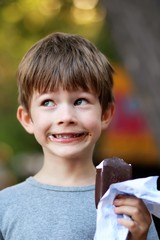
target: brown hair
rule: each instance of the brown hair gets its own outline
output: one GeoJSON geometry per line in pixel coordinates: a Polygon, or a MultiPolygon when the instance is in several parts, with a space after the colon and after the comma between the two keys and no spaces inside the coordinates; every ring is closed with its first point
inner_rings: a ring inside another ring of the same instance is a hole
{"type": "Polygon", "coordinates": [[[112,77],[113,73],[113,69],[107,59],[92,43],[80,36],[71,34],[61,33],[53,33],[39,41],[27,52],[20,63],[17,74],[18,80],[19,99],[19,103],[25,107],[28,112],[34,90],[40,93],[48,92],[56,90],[60,87],[66,90],[74,90],[81,88],[87,91],[91,90],[99,96],[100,103],[102,107],[103,112],[113,100],[112,89],[113,85],[113,81],[112,77]]]}

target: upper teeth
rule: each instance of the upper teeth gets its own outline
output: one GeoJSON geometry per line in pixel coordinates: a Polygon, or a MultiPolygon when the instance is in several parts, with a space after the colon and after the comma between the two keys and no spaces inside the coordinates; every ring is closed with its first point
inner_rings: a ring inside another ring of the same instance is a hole
{"type": "Polygon", "coordinates": [[[81,135],[82,134],[58,134],[54,135],[54,137],[59,138],[67,138],[65,139],[70,138],[77,137],[81,135]]]}

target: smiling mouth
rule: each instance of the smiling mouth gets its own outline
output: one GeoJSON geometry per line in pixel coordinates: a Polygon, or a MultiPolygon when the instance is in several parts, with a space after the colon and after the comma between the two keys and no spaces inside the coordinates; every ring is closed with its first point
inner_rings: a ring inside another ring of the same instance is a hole
{"type": "Polygon", "coordinates": [[[48,137],[50,140],[57,139],[57,140],[60,139],[72,139],[77,138],[84,137],[88,135],[88,133],[84,132],[80,133],[66,133],[62,134],[64,133],[60,134],[49,134],[48,137]]]}

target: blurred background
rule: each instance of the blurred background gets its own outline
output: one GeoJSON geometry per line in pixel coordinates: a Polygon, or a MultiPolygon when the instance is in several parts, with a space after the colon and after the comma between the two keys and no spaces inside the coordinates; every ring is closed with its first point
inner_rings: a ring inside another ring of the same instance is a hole
{"type": "Polygon", "coordinates": [[[95,44],[108,58],[112,64],[116,72],[114,77],[115,85],[114,91],[116,103],[116,111],[112,122],[108,130],[103,134],[98,143],[95,152],[94,159],[95,165],[106,157],[117,156],[132,164],[134,178],[155,175],[160,175],[160,130],[159,126],[160,118],[160,99],[159,95],[160,85],[160,50],[159,46],[160,38],[160,33],[159,29],[160,21],[160,2],[157,0],[148,1],[150,0],[124,0],[120,1],[116,0],[34,0],[0,0],[0,189],[4,188],[22,181],[27,177],[34,174],[40,167],[42,162],[42,156],[40,148],[32,136],[28,135],[22,128],[16,119],[17,99],[16,73],[17,67],[22,57],[29,48],[39,39],[54,31],[59,31],[79,34],[87,38],[95,44]]]}

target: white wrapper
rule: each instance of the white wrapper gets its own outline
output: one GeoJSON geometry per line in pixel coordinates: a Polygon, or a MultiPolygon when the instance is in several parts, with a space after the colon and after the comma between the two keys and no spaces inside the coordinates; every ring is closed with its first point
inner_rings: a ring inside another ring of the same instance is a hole
{"type": "MultiPolygon", "coordinates": [[[[151,214],[152,214],[160,218],[160,191],[157,190],[157,180],[158,176],[154,176],[156,177],[139,178],[141,179],[130,180],[118,183],[111,184],[110,188],[108,190],[101,199],[98,205],[97,212],[97,224],[95,236],[94,240],[126,240],[128,233],[128,229],[121,225],[117,223],[117,218],[120,217],[114,213],[113,199],[114,200],[117,195],[122,194],[128,194],[133,195],[143,200],[151,214]]],[[[128,217],[126,216],[120,216],[121,217],[128,217]]]]}

